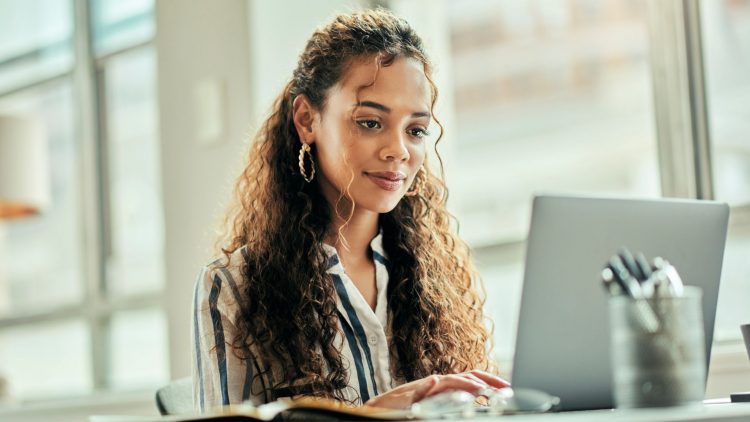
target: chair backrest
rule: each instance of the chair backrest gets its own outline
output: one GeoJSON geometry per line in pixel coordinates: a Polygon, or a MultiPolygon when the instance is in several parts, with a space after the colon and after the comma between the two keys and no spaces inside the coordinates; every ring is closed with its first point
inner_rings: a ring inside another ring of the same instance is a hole
{"type": "Polygon", "coordinates": [[[187,377],[172,381],[167,385],[158,389],[155,396],[156,404],[161,415],[174,415],[194,412],[192,393],[192,377],[187,377]]]}

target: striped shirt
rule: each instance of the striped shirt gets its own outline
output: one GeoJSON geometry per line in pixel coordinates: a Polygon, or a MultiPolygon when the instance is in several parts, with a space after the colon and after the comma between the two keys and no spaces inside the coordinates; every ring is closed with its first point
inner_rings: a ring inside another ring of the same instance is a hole
{"type": "MultiPolygon", "coordinates": [[[[193,396],[196,409],[202,412],[214,408],[250,399],[257,403],[265,403],[278,397],[304,394],[301,384],[271,389],[280,375],[280,368],[277,362],[262,362],[258,359],[238,359],[230,346],[236,334],[235,319],[242,303],[239,294],[243,280],[241,269],[245,262],[245,248],[240,248],[231,255],[228,266],[224,267],[227,258],[220,259],[204,267],[196,281],[193,306],[193,396]],[[261,369],[268,370],[264,376],[254,377],[261,369]]],[[[391,371],[389,346],[390,336],[387,300],[388,272],[389,262],[383,250],[381,232],[369,243],[375,267],[377,294],[376,309],[372,309],[347,275],[333,246],[323,244],[324,249],[329,258],[327,271],[331,276],[335,287],[339,320],[339,329],[335,342],[341,351],[344,368],[348,368],[348,387],[343,392],[347,399],[359,405],[374,396],[397,386],[391,371]]],[[[253,356],[260,356],[250,350],[253,356]]]]}

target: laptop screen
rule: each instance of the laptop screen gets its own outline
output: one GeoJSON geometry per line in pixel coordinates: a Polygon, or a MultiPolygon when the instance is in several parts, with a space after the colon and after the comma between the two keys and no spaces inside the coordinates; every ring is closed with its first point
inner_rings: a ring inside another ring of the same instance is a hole
{"type": "Polygon", "coordinates": [[[527,248],[526,261],[512,377],[513,386],[519,388],[535,388],[560,397],[562,410],[613,408],[609,321],[607,306],[608,296],[601,284],[600,273],[609,258],[624,246],[633,251],[641,251],[648,257],[662,256],[675,266],[686,285],[697,286],[703,290],[703,309],[707,365],[709,361],[729,212],[728,204],[706,201],[684,200],[643,200],[552,196],[537,196],[534,200],[527,248]]]}

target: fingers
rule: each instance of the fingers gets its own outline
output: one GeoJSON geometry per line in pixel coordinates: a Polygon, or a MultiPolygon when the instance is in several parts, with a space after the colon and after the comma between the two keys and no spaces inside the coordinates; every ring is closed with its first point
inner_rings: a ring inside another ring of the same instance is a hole
{"type": "Polygon", "coordinates": [[[370,399],[367,404],[380,407],[395,408],[406,408],[413,403],[423,399],[446,391],[461,390],[477,395],[490,388],[503,388],[511,385],[501,378],[483,371],[476,370],[459,374],[443,375],[432,375],[400,386],[370,399]]]}
{"type": "Polygon", "coordinates": [[[481,380],[490,386],[496,388],[502,388],[509,387],[511,384],[507,381],[499,377],[480,370],[475,370],[468,373],[481,380]]]}
{"type": "Polygon", "coordinates": [[[462,390],[475,394],[479,393],[488,388],[505,388],[510,386],[510,383],[499,377],[480,370],[472,371],[458,374],[428,377],[434,378],[432,387],[427,390],[425,394],[420,397],[415,397],[415,401],[449,390],[462,390]]]}
{"type": "Polygon", "coordinates": [[[404,384],[370,399],[366,404],[371,406],[387,408],[403,409],[407,408],[413,403],[421,400],[427,396],[428,391],[438,383],[439,376],[433,375],[425,378],[414,381],[404,384]]]}
{"type": "Polygon", "coordinates": [[[475,378],[465,376],[465,374],[458,374],[454,375],[444,375],[436,378],[437,382],[427,391],[423,398],[431,396],[449,390],[462,390],[474,394],[486,389],[488,385],[484,382],[475,378]]]}
{"type": "Polygon", "coordinates": [[[440,377],[436,375],[432,375],[417,381],[420,384],[413,391],[412,399],[414,403],[415,402],[419,401],[428,396],[428,394],[440,381],[440,377]]]}

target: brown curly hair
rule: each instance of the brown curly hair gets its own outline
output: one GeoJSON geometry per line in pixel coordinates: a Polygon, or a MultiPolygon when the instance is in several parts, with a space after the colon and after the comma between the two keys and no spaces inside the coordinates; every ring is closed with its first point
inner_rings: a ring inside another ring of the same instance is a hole
{"type": "MultiPolygon", "coordinates": [[[[307,43],[292,77],[274,103],[270,114],[258,131],[250,148],[247,165],[235,184],[234,203],[227,212],[225,226],[227,231],[218,243],[227,258],[239,248],[246,247],[241,296],[245,303],[236,319],[238,334],[232,343],[235,353],[246,359],[250,358],[250,346],[255,346],[256,360],[282,362],[283,377],[275,381],[280,385],[305,379],[305,383],[314,385],[316,395],[343,400],[348,374],[334,341],[339,329],[335,291],[331,277],[326,272],[327,257],[322,245],[330,231],[333,211],[316,183],[306,183],[298,170],[299,137],[293,122],[292,107],[295,97],[304,94],[317,109],[323,110],[327,90],[338,82],[353,60],[382,57],[375,64],[386,66],[398,56],[421,60],[432,91],[432,106],[437,98],[437,90],[431,78],[431,66],[426,56],[422,41],[406,21],[382,8],[338,16],[329,24],[316,30],[307,43]]],[[[490,343],[482,311],[484,301],[478,292],[482,282],[472,267],[467,246],[452,229],[453,217],[446,211],[447,191],[443,179],[426,172],[426,179],[419,195],[403,198],[391,212],[380,215],[379,223],[383,233],[383,247],[391,263],[387,296],[392,327],[391,349],[396,357],[395,376],[405,381],[411,381],[433,374],[457,373],[473,369],[495,370],[488,356],[490,343]]]]}

